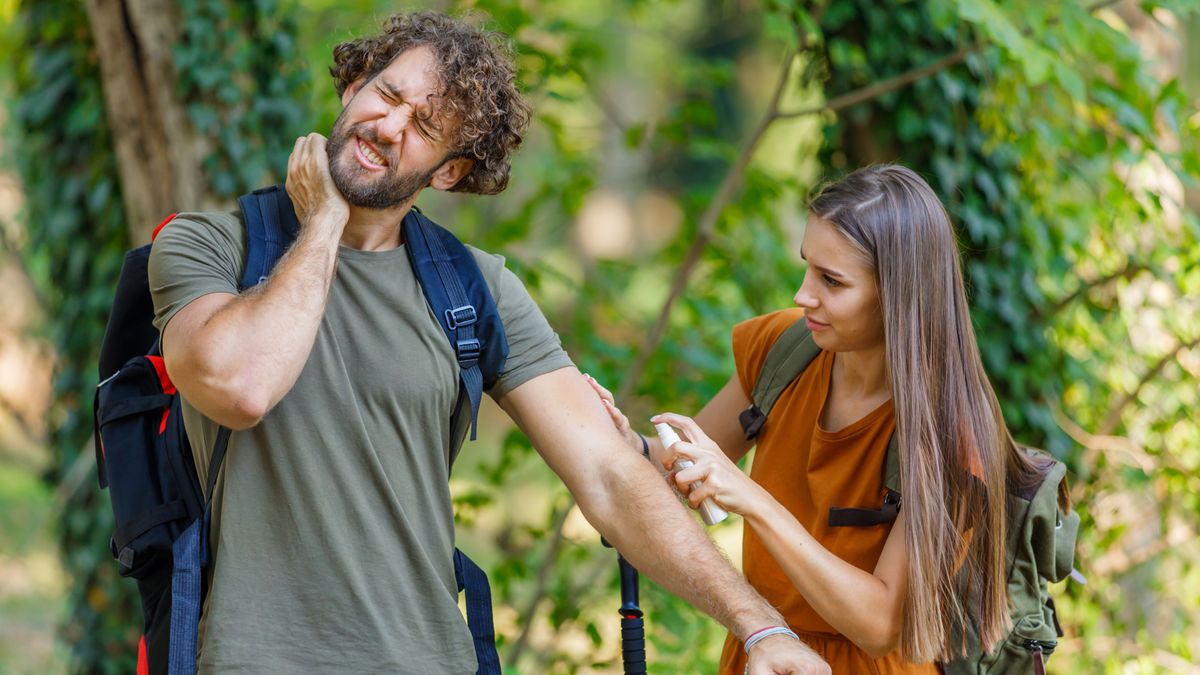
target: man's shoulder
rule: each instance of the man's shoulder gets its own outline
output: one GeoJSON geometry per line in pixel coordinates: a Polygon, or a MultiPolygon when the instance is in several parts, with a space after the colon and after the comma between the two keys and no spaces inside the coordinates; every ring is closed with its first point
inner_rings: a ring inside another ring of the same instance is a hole
{"type": "Polygon", "coordinates": [[[504,255],[485,251],[474,246],[464,242],[464,246],[470,251],[484,276],[488,280],[490,284],[494,286],[496,282],[496,278],[506,269],[506,259],[504,255]]]}
{"type": "Polygon", "coordinates": [[[172,241],[193,239],[222,240],[239,247],[244,246],[245,230],[240,209],[231,211],[208,211],[180,212],[164,225],[155,241],[156,245],[161,242],[169,246],[172,241]]]}

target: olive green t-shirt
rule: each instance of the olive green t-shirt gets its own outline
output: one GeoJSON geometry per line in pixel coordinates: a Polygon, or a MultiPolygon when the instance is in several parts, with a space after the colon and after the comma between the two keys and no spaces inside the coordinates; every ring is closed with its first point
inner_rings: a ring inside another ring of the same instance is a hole
{"type": "MultiPolygon", "coordinates": [[[[403,247],[374,253],[341,247],[327,305],[310,357],[292,390],[252,429],[234,432],[213,495],[211,588],[202,611],[199,671],[301,672],[475,673],[476,663],[471,637],[459,609],[453,568],[454,524],[448,481],[451,462],[449,422],[458,392],[458,367],[452,349],[427,304],[403,247]]],[[[152,248],[149,274],[159,330],[190,301],[213,292],[236,293],[243,266],[245,234],[239,213],[182,213],[163,229],[152,248]]],[[[471,249],[492,291],[505,328],[510,351],[503,374],[488,394],[497,399],[536,376],[572,365],[559,340],[519,280],[504,265],[503,258],[471,249]]],[[[184,395],[183,415],[202,483],[219,426],[188,404],[184,395]]]]}

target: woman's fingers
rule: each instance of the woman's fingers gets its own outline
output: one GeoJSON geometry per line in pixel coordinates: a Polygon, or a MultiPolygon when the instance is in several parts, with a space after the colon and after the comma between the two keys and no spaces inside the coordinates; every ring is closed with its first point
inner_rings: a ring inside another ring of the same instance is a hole
{"type": "Polygon", "coordinates": [[[615,426],[623,435],[631,430],[627,417],[609,401],[601,399],[603,404],[615,426]]]}
{"type": "Polygon", "coordinates": [[[674,475],[674,479],[681,492],[686,495],[690,492],[692,483],[704,480],[707,475],[706,466],[697,464],[677,470],[674,475]]]}
{"type": "Polygon", "coordinates": [[[611,392],[604,387],[590,375],[585,374],[585,379],[600,399],[613,424],[624,434],[631,429],[630,425],[626,416],[616,407],[614,398],[611,392]]]}
{"type": "Polygon", "coordinates": [[[671,470],[679,460],[690,460],[697,463],[705,462],[711,464],[710,460],[716,456],[718,451],[686,441],[681,440],[671,446],[661,459],[664,469],[671,470]]]}
{"type": "Polygon", "coordinates": [[[684,439],[698,445],[708,444],[709,445],[715,445],[699,426],[692,418],[674,413],[667,412],[655,416],[650,420],[655,424],[665,422],[678,429],[684,432],[684,439]]]}
{"type": "Polygon", "coordinates": [[[591,376],[589,374],[585,374],[586,379],[593,389],[601,399],[615,406],[615,399],[612,393],[591,376]]]}

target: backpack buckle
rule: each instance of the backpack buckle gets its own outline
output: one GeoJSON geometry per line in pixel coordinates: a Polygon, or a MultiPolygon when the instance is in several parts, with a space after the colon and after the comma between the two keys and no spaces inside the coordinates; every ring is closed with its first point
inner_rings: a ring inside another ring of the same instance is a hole
{"type": "Polygon", "coordinates": [[[446,322],[450,329],[453,330],[461,326],[468,326],[477,322],[477,316],[476,311],[473,305],[466,305],[455,308],[446,310],[445,313],[446,322]]]}
{"type": "Polygon", "coordinates": [[[119,563],[123,571],[132,570],[134,559],[134,550],[130,547],[127,546],[122,549],[117,557],[119,563]]]}
{"type": "Polygon", "coordinates": [[[481,354],[481,344],[479,340],[474,338],[470,338],[457,341],[456,346],[457,357],[461,367],[468,368],[474,366],[479,359],[481,354]]]}
{"type": "Polygon", "coordinates": [[[739,421],[742,427],[747,440],[752,440],[756,438],[765,424],[767,417],[756,404],[752,404],[751,406],[739,414],[739,421]]]}

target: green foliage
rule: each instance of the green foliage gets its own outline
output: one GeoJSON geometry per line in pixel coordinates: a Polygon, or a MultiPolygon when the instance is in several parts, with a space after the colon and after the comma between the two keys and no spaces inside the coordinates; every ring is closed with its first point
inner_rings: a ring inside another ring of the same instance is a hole
{"type": "MultiPolygon", "coordinates": [[[[82,4],[68,2],[37,2],[22,10],[26,43],[18,55],[17,84],[20,94],[15,121],[25,130],[17,157],[26,192],[29,239],[27,262],[46,298],[48,314],[56,318],[48,330],[61,360],[55,380],[55,403],[49,425],[61,476],[78,461],[90,461],[91,420],[87,410],[96,381],[94,364],[126,237],[117,171],[104,116],[104,105],[82,4]]],[[[89,481],[68,498],[60,524],[66,569],[76,578],[69,597],[72,619],[63,632],[81,672],[128,673],[131,653],[138,640],[128,585],[116,583],[114,567],[108,563],[107,534],[112,528],[111,512],[93,481],[89,481]]]]}
{"type": "Polygon", "coordinates": [[[181,100],[186,102],[190,120],[200,135],[211,143],[211,151],[203,163],[211,193],[228,200],[250,190],[282,179],[286,172],[287,157],[295,137],[307,130],[307,113],[297,104],[307,98],[310,82],[299,60],[296,19],[290,0],[182,0],[179,4],[183,16],[181,36],[173,51],[181,100]]]}

